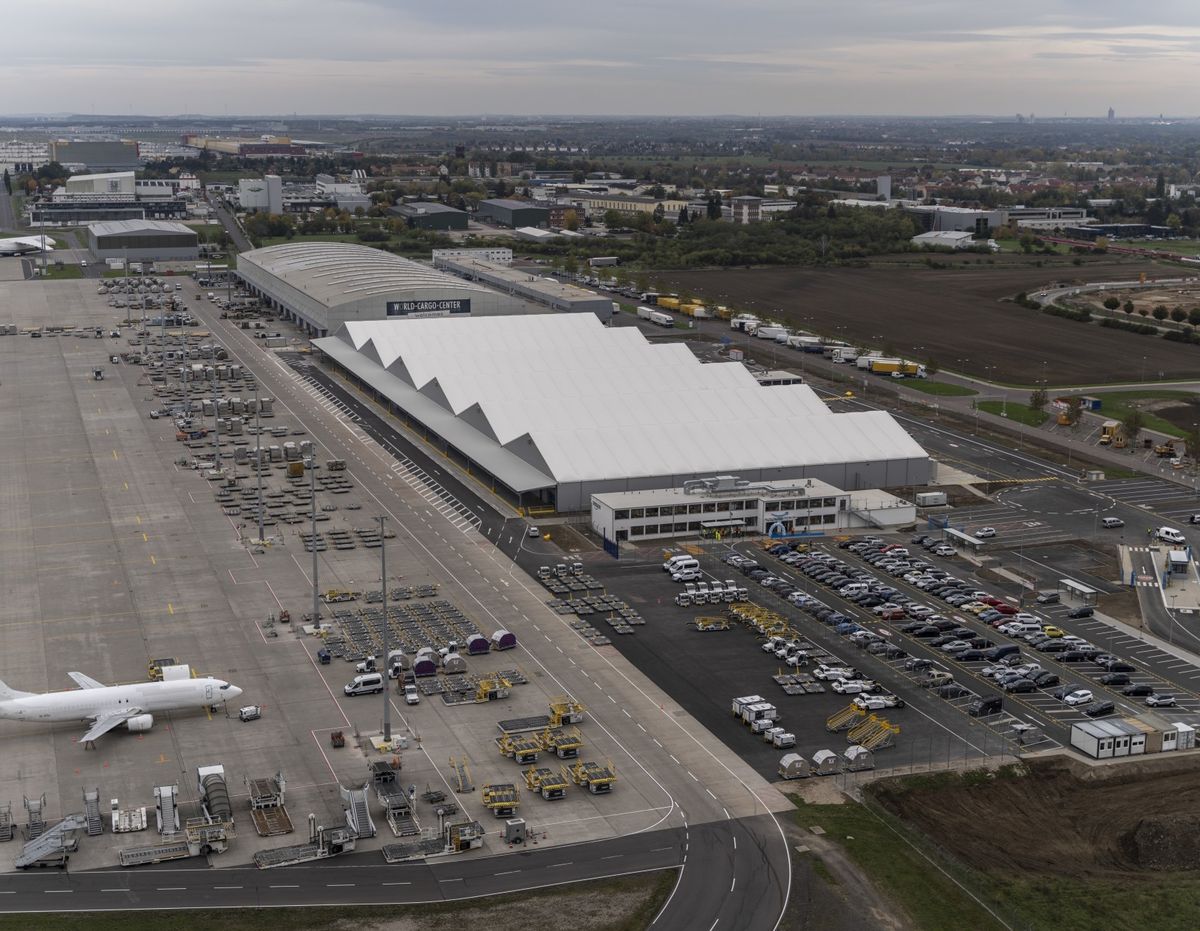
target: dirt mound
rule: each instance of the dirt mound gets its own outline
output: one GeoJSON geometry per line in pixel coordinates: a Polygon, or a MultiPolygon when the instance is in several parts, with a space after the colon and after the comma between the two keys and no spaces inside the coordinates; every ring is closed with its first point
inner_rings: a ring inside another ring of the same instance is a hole
{"type": "Polygon", "coordinates": [[[1128,858],[1143,869],[1168,871],[1200,869],[1200,816],[1187,814],[1143,818],[1135,828],[1122,838],[1122,845],[1128,858]]]}
{"type": "Polygon", "coordinates": [[[1200,817],[1193,823],[1178,813],[1200,810],[1200,782],[1191,768],[1176,772],[1144,773],[1114,768],[1103,773],[1103,778],[1081,779],[1060,761],[1040,761],[1027,767],[1011,767],[994,774],[975,773],[937,777],[920,781],[886,780],[870,788],[883,805],[930,836],[935,842],[980,870],[1027,874],[1092,875],[1134,875],[1152,870],[1178,870],[1200,868],[1200,817]]]}

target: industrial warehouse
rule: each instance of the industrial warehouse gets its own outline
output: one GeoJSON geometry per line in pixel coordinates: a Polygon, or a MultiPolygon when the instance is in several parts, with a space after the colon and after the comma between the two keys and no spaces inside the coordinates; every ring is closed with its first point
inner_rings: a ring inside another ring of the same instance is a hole
{"type": "Polygon", "coordinates": [[[302,243],[276,245],[239,254],[237,272],[253,293],[314,336],[325,336],[351,321],[434,316],[520,314],[527,312],[524,302],[378,249],[342,243],[302,243]]]}
{"type": "Polygon", "coordinates": [[[324,355],[450,457],[520,505],[551,506],[562,512],[586,510],[593,494],[674,488],[696,478],[729,474],[754,482],[812,478],[846,490],[921,485],[929,480],[929,456],[886,411],[834,413],[805,384],[762,388],[742,364],[703,364],[683,345],[653,345],[635,328],[607,328],[591,313],[476,318],[351,322],[314,344],[324,355]]]}

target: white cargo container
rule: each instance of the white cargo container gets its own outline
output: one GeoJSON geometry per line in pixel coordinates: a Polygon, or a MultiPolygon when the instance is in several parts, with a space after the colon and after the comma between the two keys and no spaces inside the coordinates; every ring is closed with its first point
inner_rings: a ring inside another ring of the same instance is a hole
{"type": "Polygon", "coordinates": [[[926,492],[922,493],[917,493],[915,497],[915,502],[918,507],[927,507],[942,506],[947,504],[947,496],[945,492],[926,492]]]}
{"type": "Polygon", "coordinates": [[[648,319],[652,323],[667,328],[674,327],[674,318],[668,313],[661,311],[653,311],[648,319]]]}
{"type": "Polygon", "coordinates": [[[652,316],[655,312],[654,308],[642,305],[637,307],[637,315],[639,319],[650,320],[652,316]]]}
{"type": "Polygon", "coordinates": [[[786,328],[778,325],[766,325],[760,324],[756,329],[753,335],[757,338],[774,340],[781,336],[786,337],[788,332],[786,328]]]}

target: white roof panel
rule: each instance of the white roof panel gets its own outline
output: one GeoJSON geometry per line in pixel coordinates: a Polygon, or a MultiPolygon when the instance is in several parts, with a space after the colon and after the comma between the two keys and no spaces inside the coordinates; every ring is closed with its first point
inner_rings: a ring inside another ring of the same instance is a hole
{"type": "Polygon", "coordinates": [[[393,375],[407,373],[414,388],[455,416],[476,408],[501,446],[528,436],[536,451],[518,443],[532,461],[543,461],[557,482],[599,481],[639,476],[730,472],[834,463],[926,458],[926,453],[886,411],[832,413],[808,385],[762,387],[741,363],[702,363],[685,345],[651,345],[635,327],[607,328],[591,313],[349,322],[333,337],[315,341],[318,346],[347,344],[369,359],[373,350],[393,375]]]}

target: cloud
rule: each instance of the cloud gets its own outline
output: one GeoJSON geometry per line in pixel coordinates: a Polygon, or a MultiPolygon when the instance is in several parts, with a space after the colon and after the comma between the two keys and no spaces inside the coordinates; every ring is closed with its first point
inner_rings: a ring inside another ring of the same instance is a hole
{"type": "Polygon", "coordinates": [[[821,5],[812,0],[608,0],[602,7],[582,0],[523,0],[518,4],[463,0],[210,0],[200,7],[175,0],[124,0],[119,4],[58,0],[51,19],[34,3],[5,9],[6,45],[0,72],[9,87],[22,87],[36,73],[35,91],[0,105],[1,109],[141,112],[506,113],[873,113],[1012,112],[1016,110],[1103,112],[1111,102],[1123,113],[1159,112],[1163,87],[1178,111],[1197,110],[1192,76],[1200,59],[1200,31],[1193,2],[1162,0],[1145,9],[1114,0],[1014,0],[1002,5],[943,0],[865,0],[821,5]]]}

